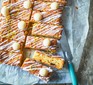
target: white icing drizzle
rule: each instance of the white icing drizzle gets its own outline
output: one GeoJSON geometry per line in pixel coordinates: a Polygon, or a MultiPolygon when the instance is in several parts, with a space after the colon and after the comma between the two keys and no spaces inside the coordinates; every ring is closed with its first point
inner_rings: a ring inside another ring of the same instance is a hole
{"type": "MultiPolygon", "coordinates": [[[[53,24],[59,24],[57,25],[61,24],[62,10],[60,9],[56,10],[53,10],[45,12],[47,11],[43,12],[41,12],[43,18],[42,19],[40,22],[44,23],[53,24]]],[[[34,20],[34,14],[38,12],[37,11],[33,11],[31,20],[34,20]]]]}
{"type": "Polygon", "coordinates": [[[3,38],[7,38],[2,41],[0,41],[0,50],[5,50],[3,49],[8,50],[10,49],[13,42],[12,40],[15,40],[21,43],[22,42],[23,44],[25,40],[25,36],[23,31],[22,33],[18,28],[17,26],[18,20],[14,19],[10,19],[8,23],[9,25],[7,29],[5,28],[1,29],[1,32],[0,37],[3,38]],[[9,40],[7,39],[13,39],[11,40],[7,41],[9,40]]]}
{"type": "Polygon", "coordinates": [[[3,61],[4,64],[15,65],[17,66],[20,62],[20,61],[22,54],[18,52],[19,53],[13,53],[2,51],[0,51],[0,60],[3,61]],[[11,62],[11,60],[12,60],[12,61],[11,62]]]}
{"type": "Polygon", "coordinates": [[[47,10],[51,10],[50,7],[50,3],[46,2],[48,3],[40,1],[36,1],[35,0],[33,9],[36,10],[40,10],[44,11],[47,10]]]}
{"type": "MultiPolygon", "coordinates": [[[[52,49],[56,49],[55,45],[56,47],[56,43],[52,43],[53,44],[52,45],[48,47],[48,48],[43,45],[43,40],[46,38],[42,37],[37,37],[31,36],[27,36],[26,45],[24,46],[28,47],[29,46],[31,48],[40,49],[44,49],[45,50],[49,48],[51,50],[52,49]]],[[[54,39],[50,38],[51,39],[51,43],[53,40],[56,42],[54,39]]]]}
{"type": "Polygon", "coordinates": [[[55,11],[42,12],[43,18],[41,22],[43,22],[50,23],[50,22],[54,24],[58,23],[59,25],[60,23],[60,19],[62,15],[62,11],[60,10],[53,10],[55,11]],[[58,19],[59,19],[59,21],[55,21],[58,19]]]}
{"type": "Polygon", "coordinates": [[[10,55],[9,56],[7,59],[5,59],[3,63],[7,63],[12,59],[14,59],[13,62],[9,62],[12,64],[10,65],[16,64],[16,66],[19,62],[20,61],[15,58],[17,57],[18,59],[21,54],[12,53],[14,54],[10,55]]]}
{"type": "MultiPolygon", "coordinates": [[[[10,43],[6,42],[8,43],[2,45],[1,47],[0,45],[0,50],[6,50],[10,49],[12,44],[13,44],[13,41],[9,42],[10,43]]],[[[1,42],[1,44],[2,44],[2,43],[1,42]]]]}
{"type": "Polygon", "coordinates": [[[30,64],[29,66],[23,67],[23,70],[29,71],[29,68],[31,68],[30,64]]]}
{"type": "MultiPolygon", "coordinates": [[[[22,64],[25,65],[21,68],[24,68],[22,69],[27,71],[34,70],[40,70],[41,69],[43,65],[38,63],[37,62],[32,60],[27,60],[29,61],[26,61],[22,64]],[[34,66],[34,68],[31,68],[31,66],[34,66]]],[[[52,72],[52,70],[49,66],[49,68],[45,66],[44,68],[48,68],[46,69],[50,71],[48,72],[52,72]]]]}
{"type": "Polygon", "coordinates": [[[3,60],[7,58],[9,56],[5,53],[7,52],[2,51],[2,53],[0,53],[0,60],[3,60]]]}
{"type": "Polygon", "coordinates": [[[46,68],[49,72],[53,72],[53,70],[51,68],[38,63],[36,61],[30,60],[25,60],[25,63],[24,61],[22,68],[24,69],[22,70],[29,71],[31,73],[32,71],[32,74],[36,76],[45,81],[48,81],[50,76],[51,76],[51,74],[46,77],[43,77],[39,75],[39,70],[43,68],[46,68]],[[31,64],[32,65],[36,66],[33,68],[31,68],[31,64]],[[40,67],[38,67],[39,64],[40,67]],[[28,63],[31,62],[33,63],[28,63]],[[34,72],[34,73],[33,74],[33,72],[34,72]]]}
{"type": "Polygon", "coordinates": [[[11,61],[11,65],[16,65],[20,64],[20,61],[16,59],[15,60],[14,59],[12,63],[11,61]]]}
{"type": "MultiPolygon", "coordinates": [[[[36,25],[32,28],[32,34],[36,35],[51,36],[51,37],[55,37],[56,34],[59,34],[62,31],[62,27],[59,26],[54,26],[54,25],[38,24],[36,25]],[[40,26],[42,26],[40,27],[40,26]],[[41,27],[42,27],[42,28],[41,27]],[[35,28],[35,29],[34,29],[35,28]]],[[[60,37],[61,34],[58,37],[60,37]]]]}
{"type": "MultiPolygon", "coordinates": [[[[0,50],[5,50],[3,49],[9,50],[11,47],[14,41],[13,40],[9,41],[7,39],[2,42],[0,42],[0,50]]],[[[25,39],[25,35],[21,32],[19,33],[18,34],[13,36],[13,39],[16,40],[21,43],[21,42],[24,43],[25,39]]]]}
{"type": "Polygon", "coordinates": [[[8,25],[5,21],[4,21],[0,21],[0,29],[2,29],[9,26],[8,25]]]}
{"type": "MultiPolygon", "coordinates": [[[[33,9],[35,10],[46,11],[52,10],[50,6],[51,4],[51,2],[46,2],[38,1],[34,1],[34,5],[33,9]]],[[[59,3],[59,8],[63,9],[62,8],[63,5],[59,3]]]]}
{"type": "Polygon", "coordinates": [[[61,18],[61,14],[56,14],[58,15],[52,15],[48,17],[43,19],[43,20],[40,21],[42,22],[49,23],[53,22],[53,24],[60,24],[60,20],[59,22],[54,20],[61,18]]]}
{"type": "Polygon", "coordinates": [[[10,17],[15,18],[16,18],[24,20],[29,20],[30,18],[31,10],[22,10],[18,11],[14,13],[10,14],[13,16],[10,17]]]}
{"type": "Polygon", "coordinates": [[[13,56],[10,56],[6,59],[5,59],[3,63],[6,63],[12,59],[14,59],[12,58],[16,56],[15,55],[11,55],[13,56]]]}

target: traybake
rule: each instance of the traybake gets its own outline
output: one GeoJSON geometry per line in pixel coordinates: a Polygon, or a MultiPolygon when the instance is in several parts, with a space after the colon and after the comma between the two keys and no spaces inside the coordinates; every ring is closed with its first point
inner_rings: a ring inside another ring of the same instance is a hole
{"type": "Polygon", "coordinates": [[[63,56],[55,55],[53,55],[57,53],[57,45],[59,40],[61,39],[62,35],[63,28],[62,23],[62,14],[65,4],[66,6],[66,1],[64,0],[5,0],[2,4],[2,6],[0,16],[0,63],[7,64],[13,66],[18,66],[22,69],[29,72],[34,75],[38,77],[46,82],[48,82],[51,76],[52,76],[53,70],[55,71],[54,67],[55,68],[59,70],[60,70],[63,68],[65,60],[61,57],[63,56]],[[24,56],[25,52],[26,54],[25,50],[35,50],[34,54],[32,58],[31,59],[29,54],[29,56],[24,56]]]}

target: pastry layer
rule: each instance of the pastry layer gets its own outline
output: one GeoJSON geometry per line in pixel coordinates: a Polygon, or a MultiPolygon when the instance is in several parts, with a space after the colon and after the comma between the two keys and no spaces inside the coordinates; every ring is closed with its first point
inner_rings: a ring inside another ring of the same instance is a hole
{"type": "Polygon", "coordinates": [[[5,51],[0,51],[0,63],[7,64],[13,66],[20,66],[21,64],[21,60],[23,56],[22,57],[22,52],[18,51],[18,52],[9,51],[11,52],[5,51]]]}
{"type": "MultiPolygon", "coordinates": [[[[13,6],[16,10],[16,8],[23,9],[24,9],[23,5],[24,1],[27,1],[25,0],[3,0],[2,5],[3,6],[13,6]]],[[[30,0],[33,5],[33,1],[35,0],[30,0]]]]}
{"type": "Polygon", "coordinates": [[[35,52],[33,56],[33,60],[34,58],[35,60],[47,65],[54,67],[58,69],[62,69],[64,65],[64,59],[60,58],[62,57],[58,55],[50,55],[45,53],[41,51],[35,51],[35,52]]]}
{"type": "Polygon", "coordinates": [[[33,23],[32,30],[32,35],[41,36],[50,37],[58,39],[60,39],[62,34],[63,27],[61,26],[53,25],[41,23],[35,23],[34,25],[33,23]]]}
{"type": "Polygon", "coordinates": [[[13,35],[13,39],[9,38],[11,39],[1,38],[0,39],[0,50],[5,51],[9,51],[13,50],[12,45],[16,42],[18,42],[20,45],[20,51],[21,49],[22,51],[25,40],[25,36],[24,33],[20,32],[20,33],[14,36],[13,35]]]}
{"type": "MultiPolygon", "coordinates": [[[[29,10],[25,8],[24,7],[24,2],[27,1],[29,1],[27,0],[20,0],[15,3],[11,4],[10,9],[11,10],[26,10],[24,9],[29,10]]],[[[28,9],[32,9],[33,5],[34,1],[33,3],[34,0],[29,0],[30,2],[31,2],[32,6],[32,7],[28,9]]]]}
{"type": "Polygon", "coordinates": [[[40,79],[46,81],[44,82],[48,82],[52,72],[52,69],[51,68],[39,63],[32,59],[28,58],[27,57],[23,64],[21,68],[26,71],[28,71],[32,74],[40,78],[40,79]],[[50,71],[48,75],[49,76],[44,77],[40,76],[39,73],[40,69],[43,69],[41,68],[45,68],[50,71]]]}
{"type": "Polygon", "coordinates": [[[17,9],[19,10],[13,10],[10,12],[10,16],[12,19],[16,19],[28,21],[30,20],[31,12],[33,10],[28,9],[30,10],[21,10],[17,9]]]}
{"type": "Polygon", "coordinates": [[[42,12],[33,10],[31,18],[31,20],[29,21],[34,22],[39,22],[43,23],[54,24],[58,25],[62,24],[61,21],[62,23],[62,18],[61,20],[62,14],[62,9],[56,9],[58,10],[54,10],[42,12]],[[35,13],[40,13],[42,17],[43,18],[39,21],[35,21],[34,18],[34,14],[37,14],[35,13]]]}
{"type": "Polygon", "coordinates": [[[25,47],[25,48],[29,48],[41,50],[50,51],[55,52],[56,50],[57,40],[52,38],[47,38],[49,39],[51,44],[50,45],[49,47],[44,46],[43,43],[46,38],[44,37],[39,37],[31,36],[27,36],[25,47]]]}
{"type": "MultiPolygon", "coordinates": [[[[44,11],[48,11],[52,10],[51,7],[52,2],[48,2],[38,1],[34,1],[33,11],[34,10],[44,11]]],[[[59,6],[59,10],[60,8],[63,9],[63,4],[59,3],[58,2],[59,6]]]]}
{"type": "Polygon", "coordinates": [[[24,32],[25,33],[28,27],[28,22],[26,22],[26,27],[24,31],[23,31],[18,28],[18,23],[21,21],[17,19],[11,19],[7,21],[4,20],[0,21],[0,37],[5,38],[9,38],[14,36],[12,35],[16,35],[21,33],[19,32],[24,32]]]}
{"type": "Polygon", "coordinates": [[[33,0],[30,0],[32,4],[32,7],[28,9],[24,8],[24,6],[23,5],[26,0],[20,0],[15,3],[11,4],[11,6],[9,6],[9,7],[11,18],[16,18],[22,20],[28,20],[26,21],[30,20],[30,18],[32,10],[33,4],[33,0]]]}
{"type": "Polygon", "coordinates": [[[67,1],[68,0],[34,0],[37,1],[41,1],[52,2],[58,2],[64,5],[66,5],[67,1]]]}
{"type": "Polygon", "coordinates": [[[7,6],[12,4],[18,1],[19,0],[3,0],[2,5],[3,6],[7,6]]]}

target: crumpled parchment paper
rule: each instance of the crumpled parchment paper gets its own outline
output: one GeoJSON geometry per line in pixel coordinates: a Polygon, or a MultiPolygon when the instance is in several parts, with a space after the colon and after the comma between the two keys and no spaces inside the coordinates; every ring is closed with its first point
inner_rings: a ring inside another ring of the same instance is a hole
{"type": "Polygon", "coordinates": [[[66,36],[67,36],[70,47],[73,57],[73,62],[75,66],[75,70],[77,71],[79,67],[80,62],[83,51],[84,44],[85,44],[89,28],[89,24],[88,19],[89,14],[90,0],[68,0],[69,4],[69,6],[64,10],[68,10],[69,7],[69,11],[65,11],[64,14],[65,18],[64,16],[64,21],[66,36]]]}

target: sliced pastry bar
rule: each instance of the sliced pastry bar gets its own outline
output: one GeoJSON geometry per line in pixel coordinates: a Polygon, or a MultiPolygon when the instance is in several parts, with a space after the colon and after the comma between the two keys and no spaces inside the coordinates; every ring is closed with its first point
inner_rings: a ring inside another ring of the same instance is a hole
{"type": "Polygon", "coordinates": [[[30,20],[30,18],[32,10],[28,9],[30,10],[13,10],[10,12],[10,16],[12,19],[16,19],[28,21],[30,20]]]}
{"type": "MultiPolygon", "coordinates": [[[[32,2],[28,0],[27,1],[23,0],[25,1],[22,1],[21,0],[17,2],[7,6],[3,6],[1,9],[1,14],[6,17],[9,16],[14,19],[15,18],[22,20],[30,20],[30,18],[32,10],[27,8],[22,7],[24,6],[28,7],[27,6],[31,4],[28,4],[32,2]],[[23,4],[22,5],[22,3],[23,3],[23,4]],[[26,4],[25,5],[25,3],[26,3],[26,4]]],[[[30,8],[31,8],[31,7],[30,6],[30,8]]]]}
{"type": "Polygon", "coordinates": [[[26,20],[26,21],[30,20],[30,18],[32,11],[31,9],[25,10],[27,9],[22,10],[24,9],[12,9],[12,7],[3,6],[1,9],[1,15],[7,19],[7,18],[11,19],[9,18],[13,19],[26,20]]]}
{"type": "Polygon", "coordinates": [[[19,19],[11,19],[7,22],[4,21],[6,20],[2,20],[0,23],[0,37],[3,38],[10,38],[8,39],[13,38],[15,38],[13,37],[20,36],[16,38],[20,38],[23,37],[19,35],[25,35],[25,33],[28,27],[28,22],[17,20],[19,19]]]}
{"type": "Polygon", "coordinates": [[[60,39],[62,34],[63,27],[59,25],[60,26],[56,25],[49,25],[51,24],[47,25],[49,24],[39,23],[35,23],[34,25],[33,23],[32,30],[32,35],[39,36],[52,37],[53,38],[60,39]]]}
{"type": "Polygon", "coordinates": [[[34,75],[38,77],[42,80],[46,82],[48,82],[50,77],[51,77],[51,75],[53,71],[51,68],[39,63],[32,59],[28,58],[27,57],[23,64],[21,68],[24,70],[29,72],[34,75]]]}
{"type": "Polygon", "coordinates": [[[31,36],[27,36],[26,41],[25,48],[29,48],[41,50],[55,52],[56,51],[57,39],[50,38],[40,37],[31,36]]]}
{"type": "Polygon", "coordinates": [[[63,4],[56,2],[50,2],[38,1],[34,1],[34,3],[33,10],[46,11],[55,10],[59,9],[63,9],[63,4]]]}
{"type": "Polygon", "coordinates": [[[56,9],[58,10],[53,10],[42,12],[34,10],[33,10],[31,18],[31,20],[29,21],[34,22],[39,22],[43,23],[54,24],[58,25],[62,24],[61,21],[62,23],[62,18],[61,20],[62,14],[62,9],[56,9]]]}
{"type": "Polygon", "coordinates": [[[20,66],[21,65],[21,61],[23,56],[22,57],[22,52],[18,51],[17,52],[9,51],[11,52],[5,51],[0,51],[0,63],[7,64],[13,66],[20,66]]]}
{"type": "MultiPolygon", "coordinates": [[[[3,6],[7,6],[11,7],[12,5],[12,9],[19,9],[17,8],[21,9],[25,9],[25,6],[31,8],[32,8],[33,2],[35,0],[3,0],[2,5],[3,6]],[[25,1],[26,1],[26,2],[25,3],[25,1]]],[[[27,7],[26,9],[28,9],[27,7]]]]}
{"type": "Polygon", "coordinates": [[[32,9],[34,1],[33,3],[33,0],[19,0],[15,3],[11,4],[10,8],[10,12],[12,9],[12,11],[17,10],[26,10],[24,9],[29,10],[27,9],[32,9]]]}
{"type": "Polygon", "coordinates": [[[28,29],[29,21],[16,19],[10,19],[9,23],[8,21],[10,28],[13,30],[11,31],[15,30],[18,30],[24,32],[28,29]]]}
{"type": "Polygon", "coordinates": [[[33,60],[34,59],[37,61],[50,66],[54,67],[58,69],[62,69],[64,65],[64,59],[62,59],[62,57],[58,55],[51,55],[44,53],[46,52],[39,51],[35,51],[33,56],[33,60]]]}
{"type": "MultiPolygon", "coordinates": [[[[13,38],[16,38],[14,40],[10,39],[2,38],[0,38],[0,51],[3,51],[1,50],[5,51],[18,50],[23,50],[23,46],[25,41],[25,36],[23,35],[19,35],[22,37],[18,37],[18,35],[17,35],[13,38]]],[[[22,34],[21,32],[20,34],[22,34]]]]}
{"type": "Polygon", "coordinates": [[[62,4],[62,5],[66,5],[67,1],[68,0],[34,0],[37,1],[41,1],[52,2],[58,2],[62,4]]]}

